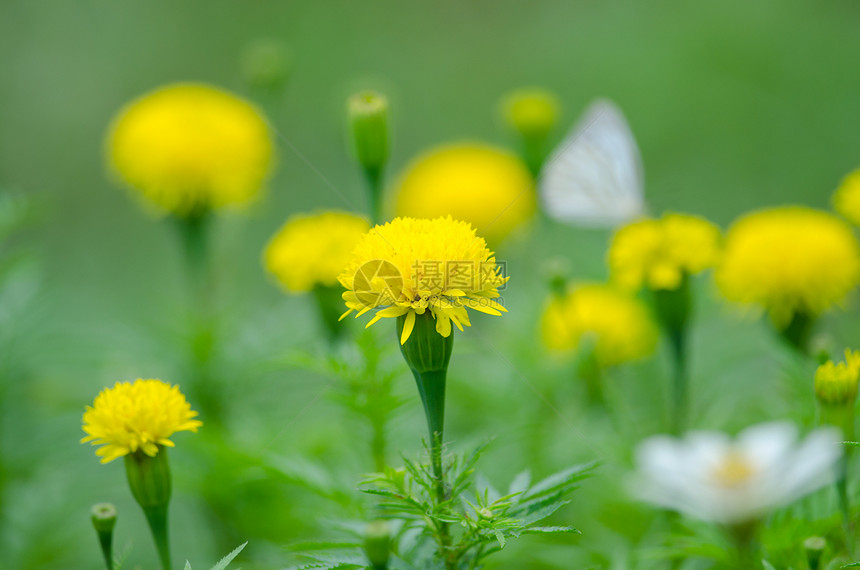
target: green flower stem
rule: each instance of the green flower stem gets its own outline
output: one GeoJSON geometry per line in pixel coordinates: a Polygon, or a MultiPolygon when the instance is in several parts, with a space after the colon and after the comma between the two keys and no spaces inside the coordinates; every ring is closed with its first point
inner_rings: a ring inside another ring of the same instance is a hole
{"type": "Polygon", "coordinates": [[[113,570],[114,564],[113,565],[112,544],[112,540],[113,536],[112,533],[98,533],[99,542],[100,546],[107,570],[113,570]]]}
{"type": "Polygon", "coordinates": [[[371,455],[372,455],[376,472],[381,473],[384,471],[387,463],[386,459],[387,453],[387,439],[385,431],[385,419],[376,416],[371,418],[371,427],[372,431],[371,444],[371,455]]]}
{"type": "Polygon", "coordinates": [[[318,308],[320,319],[324,328],[326,336],[330,342],[334,342],[342,336],[347,327],[342,326],[339,319],[343,311],[342,286],[316,285],[313,290],[313,294],[318,308]]]}
{"type": "Polygon", "coordinates": [[[535,180],[539,179],[540,173],[547,157],[546,146],[546,136],[538,137],[522,137],[521,148],[521,155],[525,164],[535,180]]]}
{"type": "Polygon", "coordinates": [[[446,370],[441,371],[413,372],[426,416],[431,446],[431,460],[436,486],[437,500],[441,503],[447,500],[442,463],[442,452],[444,432],[444,416],[446,381],[446,370]]]}
{"type": "Polygon", "coordinates": [[[736,548],[737,563],[735,567],[739,570],[761,570],[762,566],[758,554],[758,546],[756,541],[757,525],[757,521],[749,521],[751,522],[737,524],[730,527],[730,533],[736,548]]]}
{"type": "MultiPolygon", "coordinates": [[[[839,504],[843,519],[843,530],[845,537],[846,545],[849,555],[853,557],[854,545],[854,527],[851,512],[851,504],[848,483],[850,476],[850,463],[853,447],[848,446],[837,467],[837,474],[835,484],[839,504]]],[[[841,405],[837,404],[832,405],[819,402],[819,411],[820,423],[834,426],[841,429],[843,438],[848,441],[855,441],[855,424],[854,399],[841,405]]]]}
{"type": "Polygon", "coordinates": [[[780,330],[781,337],[791,346],[803,354],[809,354],[810,342],[815,321],[814,317],[803,311],[798,311],[793,314],[791,319],[787,325],[780,330]]]}
{"type": "MultiPolygon", "coordinates": [[[[453,346],[453,332],[447,337],[443,337],[435,330],[435,320],[429,311],[415,317],[415,323],[411,335],[401,347],[401,351],[414,376],[424,409],[430,438],[431,462],[435,485],[436,508],[448,509],[447,505],[442,507],[449,499],[442,459],[442,454],[444,439],[444,423],[445,397],[447,370],[453,346]]],[[[447,570],[456,568],[455,552],[452,551],[449,524],[444,522],[436,522],[437,539],[440,549],[440,555],[447,570]]],[[[406,319],[405,315],[397,318],[397,338],[400,339],[406,319]]]]}
{"type": "Polygon", "coordinates": [[[672,399],[673,408],[672,413],[672,432],[678,434],[683,432],[687,424],[687,420],[689,404],[689,397],[686,340],[686,330],[681,330],[666,331],[672,351],[673,365],[672,399]]]}
{"type": "Polygon", "coordinates": [[[584,355],[578,364],[577,369],[578,376],[585,382],[588,400],[590,404],[596,408],[608,408],[604,386],[604,380],[603,370],[595,355],[593,350],[589,350],[588,354],[584,355]]]}
{"type": "Polygon", "coordinates": [[[170,551],[168,533],[168,514],[167,505],[164,506],[145,508],[144,511],[146,517],[152,534],[163,570],[172,570],[171,556],[170,551]]]}
{"type": "Polygon", "coordinates": [[[689,277],[685,275],[677,288],[669,290],[652,290],[652,299],[656,315],[670,348],[673,368],[671,394],[670,428],[672,433],[679,434],[686,430],[689,402],[688,386],[689,382],[687,338],[692,302],[689,277]]]}
{"type": "Polygon", "coordinates": [[[210,260],[210,236],[211,214],[207,211],[200,211],[177,219],[178,228],[184,250],[188,281],[191,310],[191,326],[190,351],[192,370],[189,379],[189,390],[192,399],[197,402],[210,427],[219,427],[223,422],[223,397],[218,383],[213,380],[211,368],[216,342],[215,323],[213,308],[212,274],[210,260]]]}
{"type": "Polygon", "coordinates": [[[362,167],[367,186],[369,206],[369,212],[372,224],[380,224],[384,220],[382,195],[383,191],[383,167],[369,167],[362,167]]]}
{"type": "Polygon", "coordinates": [[[130,488],[134,497],[143,510],[149,524],[163,570],[172,570],[168,533],[168,507],[172,489],[168,458],[166,449],[160,446],[155,456],[151,457],[139,451],[126,455],[125,460],[126,471],[130,488]]]}

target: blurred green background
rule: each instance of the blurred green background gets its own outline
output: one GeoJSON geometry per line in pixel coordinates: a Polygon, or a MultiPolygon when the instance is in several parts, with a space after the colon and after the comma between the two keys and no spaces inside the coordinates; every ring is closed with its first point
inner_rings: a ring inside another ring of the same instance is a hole
{"type": "MultiPolygon", "coordinates": [[[[182,385],[185,291],[179,250],[170,226],[147,215],[105,175],[102,139],[112,115],[128,100],[157,86],[176,81],[205,81],[258,100],[278,133],[278,169],[265,199],[246,214],[219,219],[215,248],[224,343],[219,371],[234,405],[229,420],[235,449],[314,461],[351,486],[366,467],[362,426],[329,398],[330,380],[286,364],[292,351],[320,349],[313,308],[305,297],[286,297],[265,277],[258,260],[265,241],[291,213],[321,208],[364,209],[364,189],[345,146],[345,97],[368,86],[389,94],[393,116],[392,175],[416,153],[431,145],[460,138],[514,145],[498,119],[497,100],[510,89],[537,84],[559,94],[566,126],[596,97],[610,97],[625,111],[644,156],[647,199],[654,213],[669,209],[702,214],[724,226],[741,212],[763,206],[795,202],[825,208],[841,176],[860,165],[860,44],[857,40],[860,5],[856,1],[596,2],[312,2],[239,1],[182,2],[66,2],[2,0],[0,10],[0,186],[33,195],[40,206],[40,223],[18,239],[34,259],[6,290],[2,311],[3,451],[7,470],[1,563],[4,568],[97,568],[100,560],[87,512],[93,502],[112,500],[120,508],[117,545],[135,544],[128,561],[151,568],[154,560],[142,517],[128,495],[120,462],[101,467],[88,446],[79,445],[81,412],[101,388],[120,380],[154,376],[182,385]],[[260,101],[242,76],[242,51],[261,37],[282,40],[292,51],[293,68],[284,92],[260,101]]],[[[662,358],[620,372],[617,382],[624,401],[616,427],[582,417],[564,365],[546,362],[534,339],[536,321],[547,290],[539,274],[541,260],[560,255],[570,259],[576,277],[602,278],[606,233],[535,225],[532,234],[500,249],[511,276],[505,318],[475,318],[475,327],[458,336],[451,373],[449,433],[457,450],[497,434],[483,469],[502,485],[527,464],[540,476],[579,459],[608,458],[608,464],[563,514],[585,536],[546,542],[526,537],[497,556],[496,567],[648,567],[648,562],[627,557],[647,535],[648,509],[625,502],[620,490],[631,444],[660,428],[662,358]]],[[[172,458],[176,480],[172,522],[176,557],[204,568],[242,541],[251,540],[241,567],[266,568],[286,565],[284,545],[325,535],[330,503],[262,468],[207,468],[205,436],[179,435],[172,458]],[[210,513],[195,491],[205,484],[238,498],[233,531],[213,532],[210,513]]],[[[756,322],[733,320],[702,281],[694,351],[696,425],[731,429],[792,411],[791,390],[778,382],[787,359],[756,322]]],[[[393,448],[415,455],[424,422],[404,366],[399,391],[411,401],[393,425],[393,448]]],[[[856,336],[850,317],[830,318],[825,327],[839,348],[856,336]]],[[[386,341],[394,334],[380,323],[375,334],[386,341]]]]}

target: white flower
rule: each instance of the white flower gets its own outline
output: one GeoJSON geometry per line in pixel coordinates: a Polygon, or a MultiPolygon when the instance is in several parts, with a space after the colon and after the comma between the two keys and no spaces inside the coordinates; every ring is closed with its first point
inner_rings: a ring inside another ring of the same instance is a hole
{"type": "Polygon", "coordinates": [[[732,524],[754,521],[775,508],[784,505],[809,493],[832,480],[835,465],[842,454],[840,432],[833,428],[820,428],[811,433],[802,442],[798,442],[796,426],[786,422],[775,422],[749,427],[734,440],[721,432],[691,432],[681,439],[658,435],[645,441],[637,449],[638,472],[634,481],[633,494],[651,503],[701,519],[724,524],[732,524]]]}

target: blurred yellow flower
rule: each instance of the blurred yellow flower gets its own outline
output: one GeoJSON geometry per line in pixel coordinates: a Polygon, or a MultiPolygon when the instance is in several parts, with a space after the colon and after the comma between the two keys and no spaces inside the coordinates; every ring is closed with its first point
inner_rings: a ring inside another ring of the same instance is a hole
{"type": "Polygon", "coordinates": [[[447,215],[469,223],[492,244],[497,244],[534,215],[535,207],[534,181],[522,161],[506,150],[478,143],[457,143],[433,149],[414,160],[401,176],[397,186],[395,209],[397,216],[430,219],[447,215]]]}
{"type": "Polygon", "coordinates": [[[833,204],[835,209],[839,213],[855,226],[860,226],[860,168],[852,172],[845,177],[836,191],[833,197],[833,204]]]}
{"type": "Polygon", "coordinates": [[[108,152],[110,165],[124,183],[139,192],[147,202],[163,212],[184,216],[211,209],[247,204],[257,197],[273,165],[273,147],[267,123],[257,108],[232,94],[203,84],[176,84],[157,89],[135,100],[122,109],[113,121],[108,137],[108,152]]]}
{"type": "Polygon", "coordinates": [[[546,305],[541,320],[542,339],[548,350],[564,352],[576,350],[584,343],[593,343],[591,347],[598,362],[604,366],[614,365],[646,357],[654,352],[658,338],[658,330],[646,307],[637,299],[608,285],[596,284],[586,284],[571,288],[564,296],[554,296],[546,305]]]}
{"type": "Polygon", "coordinates": [[[835,363],[831,360],[819,366],[815,373],[814,386],[816,395],[821,402],[831,405],[853,404],[856,399],[858,390],[858,379],[860,375],[860,351],[852,351],[846,348],[844,362],[835,363]]]}
{"type": "Polygon", "coordinates": [[[503,112],[505,120],[515,129],[525,137],[545,137],[558,121],[560,107],[557,97],[550,91],[539,88],[525,88],[510,93],[503,99],[503,112]]]}
{"type": "Polygon", "coordinates": [[[725,297],[732,301],[759,306],[768,311],[775,325],[785,327],[797,312],[812,318],[841,301],[860,281],[860,248],[849,226],[831,214],[800,206],[789,206],[764,210],[748,214],[737,220],[727,232],[723,257],[715,275],[717,284],[725,297]]]}
{"type": "Polygon", "coordinates": [[[720,250],[720,231],[715,225],[700,217],[676,213],[667,213],[660,219],[645,219],[633,222],[619,229],[613,237],[608,254],[608,262],[612,280],[622,287],[633,290],[645,287],[656,290],[674,290],[680,286],[685,275],[698,273],[715,265],[718,259],[720,250]]]}
{"type": "Polygon", "coordinates": [[[333,286],[338,283],[338,277],[351,260],[351,252],[370,227],[366,219],[350,213],[337,211],[328,211],[317,214],[293,216],[277,231],[264,250],[264,266],[288,292],[299,293],[310,291],[315,285],[333,286]]]}
{"type": "Polygon", "coordinates": [[[83,416],[83,429],[88,435],[80,441],[102,446],[95,451],[103,464],[138,450],[153,458],[158,452],[159,446],[175,446],[169,437],[177,431],[196,431],[203,423],[195,419],[197,412],[193,411],[178,387],[155,379],[139,379],[134,382],[117,382],[113,388],[103,390],[96,398],[92,407],[88,406],[83,416]]]}
{"type": "Polygon", "coordinates": [[[450,216],[432,219],[397,218],[387,224],[375,226],[360,240],[345,271],[338,278],[347,291],[342,294],[348,309],[341,318],[357,310],[357,317],[373,309],[379,309],[367,326],[372,325],[380,319],[406,316],[401,338],[401,345],[408,339],[414,326],[416,314],[424,314],[428,309],[436,320],[436,331],[445,338],[451,334],[452,322],[461,330],[470,323],[466,308],[498,316],[507,309],[493,299],[500,297],[497,289],[508,281],[483,238],[477,237],[475,231],[468,223],[454,220],[450,216]]]}

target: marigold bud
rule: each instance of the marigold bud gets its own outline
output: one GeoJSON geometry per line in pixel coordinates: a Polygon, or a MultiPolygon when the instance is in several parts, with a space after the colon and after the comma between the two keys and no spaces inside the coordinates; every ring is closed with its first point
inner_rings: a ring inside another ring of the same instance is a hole
{"type": "Polygon", "coordinates": [[[515,91],[506,96],[503,103],[503,111],[506,122],[526,139],[544,139],[557,123],[559,116],[559,103],[557,98],[552,92],[538,88],[529,88],[515,91]]]}
{"type": "Polygon", "coordinates": [[[369,523],[365,526],[364,541],[364,550],[374,570],[382,570],[388,567],[388,562],[390,554],[390,546],[391,536],[389,524],[383,520],[377,520],[369,523]]]}
{"type": "Polygon", "coordinates": [[[823,404],[832,406],[847,405],[853,406],[858,394],[858,377],[860,377],[860,352],[845,349],[845,362],[835,363],[831,360],[818,367],[815,374],[814,387],[817,398],[823,404]]]}
{"type": "Polygon", "coordinates": [[[283,87],[290,75],[293,59],[290,49],[281,41],[270,38],[264,38],[253,41],[245,48],[242,54],[242,71],[248,84],[256,88],[272,91],[277,91],[283,87]]]}
{"type": "Polygon", "coordinates": [[[107,569],[112,570],[113,566],[112,544],[113,532],[116,523],[117,513],[116,508],[111,503],[100,503],[93,505],[91,511],[91,520],[98,536],[100,545],[107,569]]]}
{"type": "Polygon", "coordinates": [[[348,113],[350,133],[354,152],[359,163],[367,170],[380,171],[388,159],[389,151],[388,118],[388,99],[383,95],[370,91],[364,91],[351,96],[348,101],[348,113]]]}

